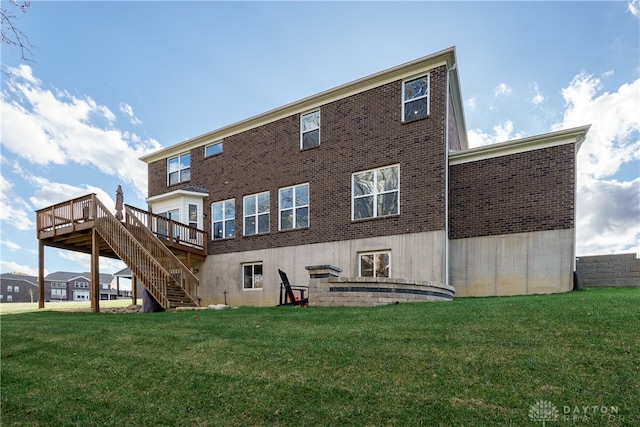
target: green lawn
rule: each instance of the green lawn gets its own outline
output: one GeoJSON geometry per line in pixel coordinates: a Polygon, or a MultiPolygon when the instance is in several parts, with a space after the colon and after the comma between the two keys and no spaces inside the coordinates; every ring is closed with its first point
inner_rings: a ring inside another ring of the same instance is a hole
{"type": "Polygon", "coordinates": [[[138,314],[121,314],[45,311],[1,316],[1,425],[80,426],[299,426],[306,425],[487,426],[504,425],[515,426],[556,425],[638,425],[640,421],[640,289],[589,289],[565,294],[541,296],[457,299],[452,302],[403,304],[373,308],[247,308],[138,314]],[[556,409],[530,420],[530,408],[542,400],[552,403],[556,409]]]}

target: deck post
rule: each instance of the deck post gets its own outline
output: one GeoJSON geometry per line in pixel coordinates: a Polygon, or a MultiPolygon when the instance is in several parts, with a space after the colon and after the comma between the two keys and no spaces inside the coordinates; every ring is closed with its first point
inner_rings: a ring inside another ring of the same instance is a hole
{"type": "Polygon", "coordinates": [[[133,305],[137,305],[137,278],[133,273],[131,278],[132,294],[132,303],[133,305]]]}
{"type": "Polygon", "coordinates": [[[99,264],[99,244],[97,231],[96,231],[95,226],[92,231],[92,236],[91,269],[91,293],[90,291],[91,299],[91,309],[96,313],[100,311],[99,303],[100,297],[100,287],[99,264]]]}
{"type": "Polygon", "coordinates": [[[39,239],[38,260],[38,290],[39,294],[38,299],[38,309],[45,309],[45,292],[44,269],[44,248],[45,246],[43,241],[39,239]]]}

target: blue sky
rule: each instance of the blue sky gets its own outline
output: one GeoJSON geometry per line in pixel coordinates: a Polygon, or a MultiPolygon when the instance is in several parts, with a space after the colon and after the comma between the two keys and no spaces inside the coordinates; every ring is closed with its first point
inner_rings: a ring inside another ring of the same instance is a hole
{"type": "MultiPolygon", "coordinates": [[[[33,1],[29,10],[15,21],[34,47],[31,64],[20,61],[20,51],[2,45],[2,77],[1,89],[0,272],[38,273],[34,210],[94,191],[107,204],[112,205],[118,184],[123,186],[126,203],[146,209],[146,165],[137,159],[142,155],[331,88],[455,45],[470,142],[477,146],[587,124],[593,125],[579,155],[577,223],[577,255],[640,252],[640,4],[636,0],[597,2],[173,2],[33,1]]],[[[46,248],[45,271],[87,271],[88,256],[46,248]]],[[[120,262],[101,260],[101,272],[114,272],[124,266],[120,262]]]]}

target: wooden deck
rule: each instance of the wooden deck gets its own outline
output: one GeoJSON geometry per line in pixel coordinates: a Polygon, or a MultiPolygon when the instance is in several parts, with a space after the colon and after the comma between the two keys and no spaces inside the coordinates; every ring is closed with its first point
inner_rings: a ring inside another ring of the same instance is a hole
{"type": "Polygon", "coordinates": [[[39,242],[39,306],[44,309],[44,246],[91,254],[91,299],[94,310],[99,311],[99,289],[93,285],[98,284],[99,256],[121,259],[132,271],[135,277],[141,281],[158,302],[166,308],[184,305],[199,305],[196,297],[198,280],[191,271],[192,260],[204,260],[207,254],[207,233],[203,231],[130,206],[125,206],[126,215],[123,221],[116,218],[97,198],[95,194],[91,194],[36,211],[37,235],[39,242]]]}

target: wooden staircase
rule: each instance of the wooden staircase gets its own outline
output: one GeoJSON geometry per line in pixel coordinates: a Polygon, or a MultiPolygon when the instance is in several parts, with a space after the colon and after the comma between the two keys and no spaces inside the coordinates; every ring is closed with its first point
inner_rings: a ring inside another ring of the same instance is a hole
{"type": "Polygon", "coordinates": [[[100,255],[121,259],[130,269],[132,273],[143,285],[158,303],[165,309],[200,306],[196,295],[198,279],[190,270],[134,213],[133,209],[125,205],[126,219],[124,223],[118,220],[97,198],[94,193],[80,198],[37,211],[38,238],[46,245],[88,253],[92,253],[95,239],[89,238],[94,230],[100,238],[99,247],[100,255]]]}

